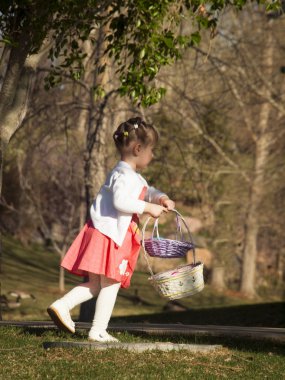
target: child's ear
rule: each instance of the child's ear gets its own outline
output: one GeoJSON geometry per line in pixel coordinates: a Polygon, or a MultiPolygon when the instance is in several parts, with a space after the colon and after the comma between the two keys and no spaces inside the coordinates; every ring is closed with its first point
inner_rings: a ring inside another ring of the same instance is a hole
{"type": "Polygon", "coordinates": [[[137,143],[138,144],[135,144],[133,148],[133,152],[135,156],[138,156],[141,150],[141,144],[137,143]]]}

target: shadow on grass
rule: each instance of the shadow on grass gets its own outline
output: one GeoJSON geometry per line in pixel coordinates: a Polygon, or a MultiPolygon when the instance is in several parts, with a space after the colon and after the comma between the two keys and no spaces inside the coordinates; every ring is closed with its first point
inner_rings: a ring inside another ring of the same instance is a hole
{"type": "MultiPolygon", "coordinates": [[[[274,327],[285,328],[285,302],[270,303],[234,306],[214,308],[189,310],[180,312],[168,312],[120,317],[112,317],[111,324],[130,323],[146,323],[173,324],[177,323],[181,324],[198,325],[243,326],[252,327],[274,327]]],[[[245,337],[241,338],[234,335],[231,337],[223,337],[200,335],[184,336],[171,333],[167,335],[152,334],[139,332],[129,332],[122,335],[115,333],[118,338],[123,341],[134,341],[135,336],[145,342],[166,342],[196,344],[218,344],[230,349],[242,352],[246,352],[248,356],[247,360],[253,360],[249,353],[270,353],[285,356],[285,343],[275,341],[245,337]]],[[[24,334],[28,334],[53,340],[87,341],[87,331],[79,331],[74,335],[61,332],[56,329],[47,329],[31,327],[24,327],[22,330],[24,334]]]]}
{"type": "Polygon", "coordinates": [[[125,322],[168,323],[179,323],[192,325],[220,325],[267,327],[285,328],[285,302],[277,302],[273,303],[255,304],[212,308],[195,309],[178,312],[165,312],[153,314],[136,315],[112,318],[113,323],[125,322]]]}
{"type": "MultiPolygon", "coordinates": [[[[251,361],[255,358],[250,357],[250,353],[263,353],[280,355],[285,356],[285,344],[274,341],[250,339],[251,338],[225,337],[197,336],[166,335],[158,335],[139,332],[131,332],[120,334],[113,334],[122,342],[138,342],[138,340],[133,337],[139,338],[139,342],[165,342],[189,344],[212,345],[220,345],[231,350],[243,352],[249,354],[247,360],[251,361]]],[[[26,327],[22,329],[23,334],[27,334],[43,338],[52,341],[65,341],[78,342],[87,341],[87,332],[78,331],[74,336],[57,330],[49,330],[36,327],[36,328],[26,327]]]]}
{"type": "Polygon", "coordinates": [[[21,327],[21,331],[25,334],[32,335],[38,337],[45,337],[63,341],[64,340],[73,340],[71,341],[79,340],[77,341],[87,340],[87,332],[78,331],[77,330],[75,334],[66,333],[68,332],[61,331],[55,327],[55,328],[30,327],[29,327],[21,327]]]}

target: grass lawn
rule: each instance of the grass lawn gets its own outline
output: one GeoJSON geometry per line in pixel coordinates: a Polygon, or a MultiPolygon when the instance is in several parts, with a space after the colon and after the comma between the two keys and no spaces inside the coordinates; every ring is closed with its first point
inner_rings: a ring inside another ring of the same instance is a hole
{"type": "MultiPolygon", "coordinates": [[[[46,330],[38,328],[22,328],[0,327],[0,379],[143,379],[218,379],[222,378],[237,379],[285,379],[285,345],[269,342],[200,337],[192,337],[135,335],[126,333],[113,334],[123,342],[138,342],[169,341],[177,343],[221,344],[223,347],[217,351],[205,354],[183,351],[134,353],[113,348],[106,351],[96,351],[77,348],[59,348],[44,350],[42,346],[44,341],[68,340],[73,341],[87,341],[87,331],[79,331],[73,336],[54,330],[46,330]]],[[[169,312],[164,309],[167,301],[159,297],[148,282],[146,273],[136,272],[130,289],[120,292],[111,322],[141,321],[158,323],[216,324],[233,325],[285,327],[285,317],[284,302],[274,297],[252,301],[227,294],[216,294],[207,286],[203,292],[180,301],[188,310],[181,312],[169,312]],[[134,294],[135,289],[139,289],[139,295],[147,304],[139,305],[132,301],[130,296],[134,294]]],[[[19,290],[31,293],[36,297],[35,301],[29,299],[23,300],[19,308],[3,311],[4,320],[47,320],[46,307],[60,295],[57,288],[58,274],[58,257],[53,253],[36,246],[24,248],[11,238],[3,238],[3,265],[1,278],[2,294],[8,295],[9,291],[19,290]]],[[[67,275],[67,290],[78,282],[78,278],[67,275]]],[[[72,315],[76,319],[78,312],[77,308],[72,315]]]]}
{"type": "MultiPolygon", "coordinates": [[[[215,342],[223,345],[222,349],[209,353],[192,353],[184,350],[167,352],[155,351],[144,352],[139,354],[117,349],[111,349],[104,351],[87,350],[78,348],[57,348],[44,350],[42,346],[43,341],[70,340],[86,340],[86,332],[80,332],[74,337],[55,331],[45,331],[38,329],[27,329],[2,327],[0,337],[0,379],[7,379],[103,379],[244,379],[285,379],[285,350],[284,346],[269,343],[255,342],[246,342],[235,340],[220,340],[215,342]]],[[[167,341],[182,343],[212,343],[203,338],[190,339],[173,337],[149,337],[133,336],[125,333],[115,334],[122,342],[132,342],[167,341]]]]}

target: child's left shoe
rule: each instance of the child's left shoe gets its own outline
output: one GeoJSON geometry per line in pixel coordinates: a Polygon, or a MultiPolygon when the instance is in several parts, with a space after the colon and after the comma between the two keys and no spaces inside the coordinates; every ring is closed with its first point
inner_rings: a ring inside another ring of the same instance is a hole
{"type": "Polygon", "coordinates": [[[75,333],[75,323],[72,321],[69,310],[65,304],[61,300],[57,300],[51,305],[47,308],[47,311],[49,315],[58,328],[67,332],[74,333],[75,333]]]}
{"type": "Polygon", "coordinates": [[[119,340],[109,334],[105,331],[94,331],[90,330],[88,338],[90,341],[105,342],[119,342],[119,340]]]}

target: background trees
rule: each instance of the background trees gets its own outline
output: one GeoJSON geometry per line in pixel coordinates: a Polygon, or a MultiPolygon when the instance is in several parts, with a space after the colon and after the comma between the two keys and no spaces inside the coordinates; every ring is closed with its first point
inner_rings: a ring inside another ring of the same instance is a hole
{"type": "Polygon", "coordinates": [[[2,35],[7,45],[2,51],[1,71],[2,76],[0,120],[2,131],[2,152],[8,149],[8,142],[14,137],[8,151],[1,204],[1,226],[6,232],[13,233],[27,242],[39,239],[62,254],[80,226],[85,220],[90,200],[96,193],[106,170],[115,162],[115,153],[109,141],[112,130],[125,118],[138,113],[157,125],[161,133],[161,144],[154,164],[148,172],[149,181],[163,188],[189,210],[204,221],[201,236],[214,255],[216,267],[232,268],[220,276],[219,284],[241,289],[247,295],[254,296],[256,286],[265,281],[256,282],[255,270],[264,280],[271,266],[273,273],[279,273],[279,285],[283,280],[284,245],[282,240],[283,196],[283,167],[281,154],[284,147],[284,80],[280,67],[284,66],[282,31],[284,27],[284,15],[270,20],[255,6],[244,9],[243,13],[224,12],[221,20],[218,13],[227,3],[213,3],[206,10],[198,3],[158,2],[154,5],[146,2],[101,2],[62,2],[52,1],[43,11],[42,25],[37,26],[40,2],[8,2],[1,11],[2,35]],[[150,105],[160,98],[163,92],[162,88],[167,88],[167,96],[158,104],[144,111],[138,104],[150,105]],[[201,27],[209,28],[216,36],[212,41],[206,32],[198,48],[201,27]],[[36,74],[26,67],[30,59],[38,69],[36,74]],[[48,93],[43,89],[44,85],[51,87],[48,93]],[[182,54],[181,47],[191,47],[182,54]],[[118,97],[127,93],[131,99],[118,97]],[[163,67],[172,62],[172,67],[163,67]]]}
{"type": "MultiPolygon", "coordinates": [[[[280,54],[283,44],[281,34],[284,27],[284,19],[267,19],[256,10],[246,9],[242,15],[228,14],[227,19],[220,28],[209,53],[208,46],[197,49],[196,61],[186,55],[174,73],[162,78],[170,89],[170,95],[159,111],[160,115],[170,115],[166,133],[173,143],[167,143],[170,147],[179,141],[181,149],[165,149],[163,157],[164,161],[176,154],[176,158],[182,153],[183,158],[180,162],[187,180],[195,187],[195,178],[200,177],[199,189],[198,193],[207,216],[208,220],[212,219],[208,244],[216,254],[216,263],[233,267],[232,280],[238,279],[242,293],[251,297],[255,295],[256,280],[255,271],[258,264],[263,261],[262,252],[265,241],[262,237],[269,225],[276,207],[275,202],[267,210],[263,205],[270,193],[275,191],[272,179],[275,175],[271,162],[282,155],[278,141],[283,136],[284,114],[283,106],[284,98],[284,82],[281,71],[282,61],[280,54]],[[249,33],[254,24],[255,34],[249,33]],[[268,23],[268,29],[264,28],[264,22],[268,23]],[[191,171],[187,167],[191,159],[191,171]],[[179,128],[173,126],[173,119],[179,128]]],[[[185,182],[183,177],[178,185],[176,194],[182,195],[185,190],[185,182]]],[[[173,168],[173,174],[177,172],[178,162],[173,168]]],[[[274,260],[276,267],[278,253],[274,260]]]]}
{"type": "MultiPolygon", "coordinates": [[[[182,1],[178,2],[171,0],[154,2],[144,1],[133,2],[128,0],[114,1],[98,1],[92,0],[76,1],[70,0],[63,2],[59,0],[53,0],[49,2],[31,0],[17,1],[10,0],[0,5],[0,26],[2,39],[1,64],[1,72],[3,79],[0,92],[0,135],[1,139],[0,166],[0,185],[2,185],[2,172],[4,153],[11,138],[21,124],[26,112],[31,85],[32,73],[37,67],[41,59],[48,54],[51,69],[46,79],[46,87],[53,86],[61,81],[63,72],[78,80],[84,75],[84,62],[87,54],[84,50],[84,42],[88,40],[98,48],[94,59],[98,77],[106,68],[107,64],[103,58],[112,56],[119,82],[118,89],[122,95],[128,95],[135,101],[148,106],[158,101],[164,92],[163,88],[156,86],[153,81],[161,67],[171,63],[180,56],[180,49],[200,42],[200,29],[210,29],[213,33],[222,10],[229,4],[235,8],[241,9],[245,3],[238,0],[233,2],[213,0],[206,6],[198,1],[182,1]],[[182,21],[188,23],[187,33],[181,34],[182,21]],[[98,47],[103,38],[104,42],[103,50],[98,47]]],[[[266,7],[273,9],[280,6],[280,2],[269,3],[266,7]]],[[[100,89],[102,84],[97,83],[94,91],[100,89]]]]}

